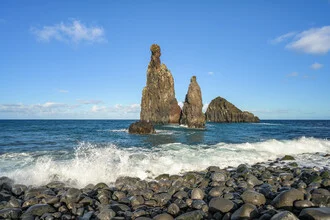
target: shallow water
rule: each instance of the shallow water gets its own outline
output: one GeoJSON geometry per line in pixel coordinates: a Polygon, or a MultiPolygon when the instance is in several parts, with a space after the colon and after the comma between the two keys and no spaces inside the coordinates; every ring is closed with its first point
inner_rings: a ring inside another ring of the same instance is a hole
{"type": "Polygon", "coordinates": [[[330,121],[263,121],[259,123],[235,124],[226,124],[208,123],[205,130],[195,130],[175,125],[156,126],[156,135],[132,135],[127,132],[128,125],[134,121],[124,120],[0,120],[0,176],[4,175],[14,179],[18,183],[38,185],[45,184],[52,180],[57,179],[82,188],[89,183],[112,182],[118,177],[123,175],[136,176],[143,179],[154,177],[162,173],[176,174],[191,170],[201,170],[212,165],[223,167],[234,166],[244,163],[251,164],[275,159],[286,154],[295,155],[299,165],[329,167],[329,162],[323,155],[330,152],[330,121]],[[315,156],[316,151],[321,153],[315,156]]]}

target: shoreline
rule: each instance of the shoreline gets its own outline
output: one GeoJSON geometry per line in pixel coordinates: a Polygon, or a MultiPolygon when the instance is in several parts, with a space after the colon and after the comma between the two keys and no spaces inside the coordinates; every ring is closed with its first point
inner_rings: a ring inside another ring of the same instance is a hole
{"type": "MultiPolygon", "coordinates": [[[[132,177],[119,177],[113,185],[102,183],[88,185],[81,189],[68,187],[63,182],[54,181],[42,186],[27,186],[20,184],[16,184],[10,179],[6,177],[0,177],[0,218],[12,218],[33,219],[37,217],[44,219],[134,219],[142,220],[153,219],[165,220],[176,219],[180,220],[189,219],[280,219],[284,218],[297,219],[330,218],[330,172],[329,168],[309,167],[299,167],[293,158],[289,157],[255,164],[250,166],[242,164],[236,167],[228,167],[224,169],[214,166],[209,167],[203,171],[191,171],[181,175],[174,175],[162,174],[150,181],[142,180],[132,177]]],[[[325,159],[330,155],[324,154],[325,159]]]]}

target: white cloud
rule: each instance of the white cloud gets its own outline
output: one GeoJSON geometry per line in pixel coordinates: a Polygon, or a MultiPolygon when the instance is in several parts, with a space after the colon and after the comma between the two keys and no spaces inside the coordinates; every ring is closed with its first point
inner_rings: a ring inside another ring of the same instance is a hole
{"type": "Polygon", "coordinates": [[[68,90],[64,90],[60,89],[59,91],[58,89],[58,92],[63,93],[68,93],[69,91],[68,90]]]}
{"type": "Polygon", "coordinates": [[[78,99],[77,101],[81,104],[87,105],[92,104],[99,104],[103,102],[100,100],[88,100],[78,99]]]}
{"type": "Polygon", "coordinates": [[[47,102],[43,104],[33,104],[29,105],[23,104],[0,104],[0,112],[14,113],[23,114],[31,114],[54,113],[66,111],[73,108],[73,107],[63,103],[47,102]]]}
{"type": "Polygon", "coordinates": [[[306,53],[311,54],[325,54],[329,52],[330,50],[330,26],[323,26],[325,27],[317,28],[313,28],[302,32],[297,35],[296,36],[293,42],[292,42],[286,46],[287,48],[306,53]]]}
{"type": "Polygon", "coordinates": [[[213,72],[208,72],[208,75],[213,75],[215,73],[213,72]]]}
{"type": "Polygon", "coordinates": [[[287,77],[295,77],[299,76],[299,73],[297,72],[291,72],[293,73],[287,74],[287,77]]]}
{"type": "Polygon", "coordinates": [[[208,107],[209,103],[205,103],[203,106],[202,111],[205,113],[208,107]]]}
{"type": "Polygon", "coordinates": [[[92,107],[91,111],[96,113],[97,112],[106,112],[107,108],[106,106],[101,106],[96,105],[92,106],[92,107]]]}
{"type": "Polygon", "coordinates": [[[309,67],[315,70],[321,69],[323,66],[324,65],[316,62],[314,63],[309,67]]]}
{"type": "Polygon", "coordinates": [[[287,40],[297,34],[295,33],[297,32],[290,32],[288,33],[287,33],[276,38],[272,40],[271,41],[272,44],[275,44],[280,43],[286,40],[287,40]]]}
{"type": "Polygon", "coordinates": [[[290,38],[292,38],[291,42],[289,42],[286,46],[286,48],[300,52],[306,53],[309,54],[325,54],[329,52],[330,50],[330,26],[322,26],[324,27],[316,28],[312,28],[298,33],[294,32],[291,32],[278,37],[271,41],[273,43],[279,43],[290,38]]]}
{"type": "Polygon", "coordinates": [[[178,102],[178,104],[182,110],[183,107],[183,102],[178,102]]]}
{"type": "Polygon", "coordinates": [[[78,44],[82,42],[98,43],[106,41],[105,36],[105,32],[103,27],[93,26],[88,26],[82,23],[78,20],[72,20],[71,22],[65,23],[61,22],[52,26],[45,26],[39,29],[35,27],[31,27],[31,31],[37,38],[40,41],[48,42],[52,40],[56,40],[62,42],[78,44]]]}

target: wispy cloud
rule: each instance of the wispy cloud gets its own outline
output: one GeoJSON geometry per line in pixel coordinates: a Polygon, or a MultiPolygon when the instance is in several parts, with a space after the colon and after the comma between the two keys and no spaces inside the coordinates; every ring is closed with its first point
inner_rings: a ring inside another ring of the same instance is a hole
{"type": "Polygon", "coordinates": [[[140,104],[136,104],[126,105],[118,104],[111,106],[101,105],[95,104],[90,108],[83,104],[69,104],[53,102],[47,102],[40,104],[0,104],[0,117],[5,118],[70,118],[128,118],[132,119],[138,117],[140,110],[140,104]]]}
{"type": "Polygon", "coordinates": [[[323,66],[324,65],[316,62],[314,63],[309,67],[315,70],[321,69],[323,66]]]}
{"type": "Polygon", "coordinates": [[[140,111],[140,104],[136,104],[126,105],[116,104],[116,105],[108,107],[104,105],[96,105],[92,106],[91,111],[97,113],[101,113],[99,112],[106,113],[117,113],[121,115],[131,113],[139,113],[140,111]]]}
{"type": "Polygon", "coordinates": [[[291,73],[286,75],[286,77],[295,77],[299,76],[299,73],[297,72],[293,72],[291,73]]]}
{"type": "Polygon", "coordinates": [[[87,105],[91,104],[95,104],[94,105],[102,103],[102,101],[100,100],[95,100],[91,99],[93,100],[88,100],[78,99],[77,102],[81,104],[87,105]]]}
{"type": "Polygon", "coordinates": [[[70,91],[61,89],[57,91],[60,93],[68,93],[70,91]]]}
{"type": "Polygon", "coordinates": [[[48,42],[52,40],[56,40],[62,42],[78,44],[82,42],[95,43],[106,42],[105,33],[103,27],[95,26],[88,26],[84,24],[80,21],[75,19],[70,22],[65,23],[63,22],[49,26],[44,26],[41,28],[32,27],[30,30],[37,38],[37,40],[44,42],[48,42]]]}
{"type": "Polygon", "coordinates": [[[292,50],[309,54],[325,54],[329,52],[330,50],[330,26],[322,26],[324,27],[316,28],[312,28],[298,33],[294,32],[291,32],[283,35],[272,40],[272,42],[279,43],[285,40],[286,39],[292,38],[292,39],[285,47],[292,50]]]}
{"type": "Polygon", "coordinates": [[[276,38],[271,40],[271,43],[274,44],[280,43],[287,40],[297,34],[295,33],[297,32],[291,32],[287,33],[277,37],[276,38]]]}
{"type": "Polygon", "coordinates": [[[208,75],[214,75],[214,72],[208,72],[208,75]]]}

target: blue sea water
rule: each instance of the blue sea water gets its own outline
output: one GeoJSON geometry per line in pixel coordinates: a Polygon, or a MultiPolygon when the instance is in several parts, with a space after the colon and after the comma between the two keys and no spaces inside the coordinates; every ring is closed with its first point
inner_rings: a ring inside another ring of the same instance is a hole
{"type": "Polygon", "coordinates": [[[7,176],[14,179],[18,183],[37,185],[45,184],[53,180],[60,180],[76,186],[83,187],[88,184],[102,182],[110,183],[120,176],[135,176],[145,179],[152,178],[162,173],[177,174],[188,171],[204,169],[211,165],[223,167],[236,166],[242,163],[250,164],[272,160],[287,154],[295,155],[298,163],[303,166],[309,166],[330,167],[329,162],[323,155],[330,152],[330,121],[324,120],[264,120],[259,123],[249,123],[229,124],[207,123],[205,130],[190,129],[176,125],[170,125],[156,126],[157,135],[132,135],[127,132],[128,126],[135,121],[127,120],[0,120],[0,176],[7,176]]]}

